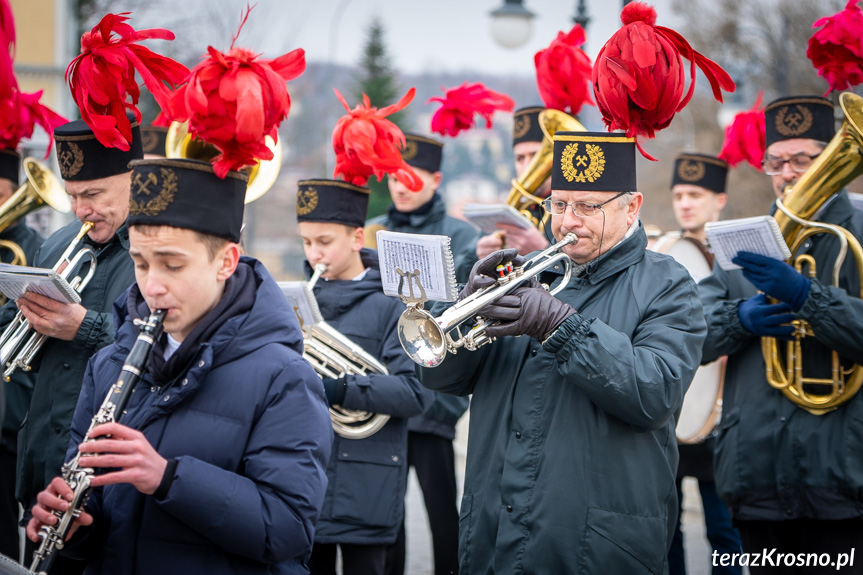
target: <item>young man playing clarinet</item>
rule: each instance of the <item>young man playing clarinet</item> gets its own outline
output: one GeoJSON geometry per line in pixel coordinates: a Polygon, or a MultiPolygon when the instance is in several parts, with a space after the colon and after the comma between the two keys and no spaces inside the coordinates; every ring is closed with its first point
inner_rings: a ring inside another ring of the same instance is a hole
{"type": "MultiPolygon", "coordinates": [[[[136,283],[114,304],[118,328],[115,342],[91,359],[73,420],[68,460],[80,451],[86,466],[95,468],[94,489],[64,552],[87,560],[86,573],[208,573],[305,573],[326,486],[326,467],[333,435],[320,379],[302,357],[302,335],[294,313],[263,264],[239,254],[246,175],[233,171],[220,180],[209,164],[192,160],[160,160],[133,162],[129,233],[136,283]],[[121,366],[138,331],[133,321],[146,318],[155,309],[165,309],[164,336],[156,343],[147,373],[134,390],[120,421],[95,427],[83,443],[91,419],[120,373],[121,366]]],[[[52,511],[67,511],[71,488],[58,476],[39,495],[26,535],[37,543],[40,528],[58,523],[52,511]]]]}

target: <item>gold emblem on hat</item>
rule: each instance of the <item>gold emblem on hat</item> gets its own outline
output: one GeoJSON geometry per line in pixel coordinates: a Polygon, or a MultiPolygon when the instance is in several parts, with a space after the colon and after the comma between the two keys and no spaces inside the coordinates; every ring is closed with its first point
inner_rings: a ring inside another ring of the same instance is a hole
{"type": "Polygon", "coordinates": [[[705,175],[705,164],[699,161],[682,160],[679,165],[677,172],[680,179],[687,182],[696,182],[701,180],[705,175]]]}
{"type": "Polygon", "coordinates": [[[160,168],[161,183],[153,171],[144,176],[138,171],[131,184],[132,197],[130,201],[130,215],[136,215],[154,216],[164,211],[173,202],[178,186],[178,178],[175,172],[168,168],[160,168]],[[158,189],[158,195],[154,198],[147,201],[143,199],[155,194],[158,189]],[[139,202],[134,198],[143,196],[139,202]]]}
{"type": "Polygon", "coordinates": [[[67,179],[73,177],[80,172],[84,165],[84,155],[82,150],[77,144],[69,142],[58,142],[57,146],[58,150],[57,154],[58,162],[63,179],[67,179]]]}
{"type": "Polygon", "coordinates": [[[159,141],[159,137],[155,132],[147,130],[142,130],[141,133],[142,148],[144,153],[149,153],[153,152],[157,148],[159,141]]]}
{"type": "Polygon", "coordinates": [[[796,111],[791,111],[789,106],[782,107],[777,114],[775,122],[776,129],[779,134],[786,137],[790,137],[799,136],[805,133],[811,128],[813,121],[813,116],[811,111],[806,106],[796,105],[796,111]]]}
{"type": "Polygon", "coordinates": [[[417,156],[418,150],[418,145],[416,141],[408,139],[406,142],[401,154],[403,160],[407,161],[412,159],[417,156]]]}
{"type": "Polygon", "coordinates": [[[297,214],[303,216],[308,214],[315,210],[318,204],[318,193],[315,188],[311,187],[299,190],[297,196],[297,214]]]}
{"type": "Polygon", "coordinates": [[[605,164],[605,156],[600,146],[591,144],[586,144],[585,149],[586,154],[578,154],[578,143],[571,143],[567,145],[562,154],[561,161],[561,167],[564,177],[570,182],[574,181],[582,183],[587,182],[593,183],[603,175],[605,164]]]}
{"type": "Polygon", "coordinates": [[[525,114],[515,118],[513,130],[513,139],[518,139],[526,135],[530,129],[531,125],[531,120],[529,114],[525,114]]]}

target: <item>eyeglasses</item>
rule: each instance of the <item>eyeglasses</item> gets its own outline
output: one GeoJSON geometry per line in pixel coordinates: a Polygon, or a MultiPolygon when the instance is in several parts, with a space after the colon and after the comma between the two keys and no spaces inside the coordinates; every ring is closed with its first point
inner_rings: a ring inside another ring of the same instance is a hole
{"type": "Polygon", "coordinates": [[[813,160],[818,157],[818,154],[814,155],[798,154],[786,160],[775,158],[766,159],[761,162],[765,175],[778,175],[782,173],[785,163],[789,163],[793,171],[799,173],[805,172],[811,165],[813,160]]]}
{"type": "Polygon", "coordinates": [[[568,203],[563,201],[550,198],[545,199],[542,203],[543,208],[549,213],[553,215],[563,215],[568,207],[570,207],[574,215],[580,217],[593,217],[605,205],[630,192],[620,192],[608,200],[599,204],[593,204],[585,202],[578,202],[568,203]]]}

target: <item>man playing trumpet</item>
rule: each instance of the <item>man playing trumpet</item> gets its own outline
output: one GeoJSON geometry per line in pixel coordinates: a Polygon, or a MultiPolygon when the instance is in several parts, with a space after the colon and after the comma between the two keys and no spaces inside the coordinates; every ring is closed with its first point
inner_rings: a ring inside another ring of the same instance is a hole
{"type": "MultiPolygon", "coordinates": [[[[537,284],[517,289],[479,311],[479,315],[501,321],[486,332],[498,340],[475,351],[449,356],[440,367],[419,369],[421,382],[434,390],[460,395],[474,394],[460,526],[460,570],[466,573],[523,571],[528,560],[532,571],[554,573],[663,573],[676,515],[675,473],[677,461],[674,418],[699,361],[705,326],[696,289],[687,272],[669,257],[645,251],[646,235],[637,215],[644,197],[635,189],[635,142],[619,134],[559,132],[555,133],[551,194],[543,205],[551,214],[551,228],[557,241],[572,233],[578,240],[562,249],[571,260],[572,277],[556,297],[537,284]]],[[[515,249],[493,253],[476,264],[460,299],[495,283],[497,265],[517,257],[515,249]]],[[[557,265],[538,279],[555,289],[565,272],[557,265]]]]}

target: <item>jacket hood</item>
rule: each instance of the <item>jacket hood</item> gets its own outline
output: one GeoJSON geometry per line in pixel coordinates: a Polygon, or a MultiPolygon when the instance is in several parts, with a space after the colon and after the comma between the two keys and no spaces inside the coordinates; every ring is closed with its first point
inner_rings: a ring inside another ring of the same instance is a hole
{"type": "MultiPolygon", "coordinates": [[[[250,310],[232,317],[224,322],[204,346],[213,347],[214,366],[232,361],[268,344],[280,343],[289,347],[299,354],[303,352],[302,334],[296,316],[287,304],[285,298],[277,284],[260,261],[243,255],[238,266],[246,266],[248,274],[234,273],[234,278],[244,276],[255,282],[254,301],[250,310]]],[[[137,284],[133,284],[114,303],[115,325],[121,326],[117,329],[115,342],[122,351],[130,350],[138,334],[138,330],[127,308],[127,300],[131,292],[139,293],[137,284]]]]}

